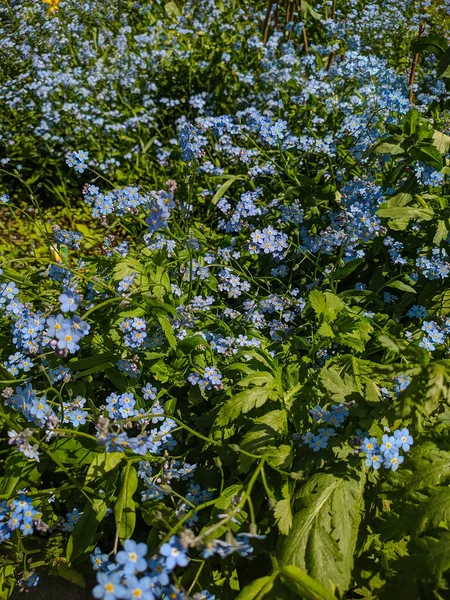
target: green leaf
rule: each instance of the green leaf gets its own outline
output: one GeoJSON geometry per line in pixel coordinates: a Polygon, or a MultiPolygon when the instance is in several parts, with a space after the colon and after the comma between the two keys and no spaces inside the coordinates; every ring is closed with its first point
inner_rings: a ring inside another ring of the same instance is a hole
{"type": "Polygon", "coordinates": [[[268,426],[277,432],[286,433],[288,429],[287,418],[287,414],[285,410],[274,410],[266,413],[262,416],[255,419],[255,423],[260,423],[268,426]]]}
{"type": "Polygon", "coordinates": [[[448,44],[444,36],[429,35],[420,37],[411,44],[411,49],[414,54],[419,53],[424,51],[428,51],[433,53],[439,56],[447,50],[448,44]]]}
{"type": "Polygon", "coordinates": [[[420,221],[428,221],[432,219],[434,215],[434,211],[430,208],[397,207],[390,208],[379,208],[376,214],[379,216],[392,219],[407,219],[405,220],[414,219],[420,221]]]}
{"type": "Polygon", "coordinates": [[[230,176],[221,186],[214,195],[211,202],[215,206],[226,193],[232,184],[237,180],[242,180],[247,179],[241,175],[237,175],[235,176],[230,176]]]}
{"type": "Polygon", "coordinates": [[[433,244],[438,245],[440,244],[442,240],[447,239],[449,232],[447,228],[446,224],[444,220],[439,220],[438,223],[437,229],[433,239],[433,244]]]}
{"type": "Polygon", "coordinates": [[[415,289],[411,286],[401,281],[397,280],[387,283],[387,287],[390,287],[398,290],[415,294],[417,293],[415,289]]]}
{"type": "Polygon", "coordinates": [[[433,134],[433,144],[441,154],[445,154],[449,152],[450,148],[450,136],[439,131],[435,130],[433,134]]]}
{"type": "Polygon", "coordinates": [[[136,507],[133,496],[137,489],[138,483],[138,479],[135,467],[129,462],[122,471],[121,480],[121,484],[118,499],[115,505],[114,511],[119,540],[123,544],[125,540],[131,538],[135,528],[136,522],[136,507]]]}
{"type": "Polygon", "coordinates": [[[331,394],[333,401],[338,402],[345,402],[345,397],[355,392],[356,388],[353,380],[351,376],[345,373],[344,380],[334,368],[323,368],[320,373],[320,377],[323,385],[331,394]]]}
{"type": "Polygon", "coordinates": [[[55,441],[50,447],[53,456],[62,464],[72,464],[72,465],[89,463],[94,459],[98,445],[94,440],[75,438],[64,438],[55,441]]]}
{"type": "Polygon", "coordinates": [[[161,315],[157,315],[157,319],[170,346],[174,351],[177,346],[177,340],[173,332],[172,326],[167,318],[161,315]]]}
{"type": "Polygon", "coordinates": [[[323,316],[323,319],[327,322],[331,322],[335,320],[339,312],[341,312],[345,306],[345,305],[339,297],[332,293],[327,291],[328,292],[323,293],[318,290],[313,290],[309,296],[309,301],[316,314],[318,317],[323,316]]]}
{"type": "Polygon", "coordinates": [[[402,466],[391,478],[391,483],[394,487],[402,489],[402,493],[413,494],[431,487],[439,485],[448,485],[450,481],[450,452],[439,448],[433,441],[428,441],[417,446],[413,446],[402,466]]]}
{"type": "Polygon", "coordinates": [[[284,483],[282,490],[283,499],[279,500],[275,505],[274,510],[274,518],[276,519],[278,528],[282,535],[287,535],[292,528],[293,518],[291,507],[292,498],[291,500],[289,483],[288,481],[284,483]]]}
{"type": "Polygon", "coordinates": [[[117,467],[124,457],[123,453],[119,452],[106,452],[96,454],[87,471],[85,482],[87,483],[93,479],[102,478],[115,468],[117,467]]]}
{"type": "Polygon", "coordinates": [[[216,426],[223,426],[237,419],[242,414],[248,413],[251,409],[262,407],[268,399],[276,396],[271,385],[267,385],[262,387],[257,387],[247,390],[245,390],[229,398],[221,407],[218,413],[215,423],[216,426]]]}
{"type": "Polygon", "coordinates": [[[413,135],[416,131],[419,124],[420,118],[420,114],[417,109],[412,108],[406,115],[403,120],[402,126],[403,132],[409,136],[413,135]]]}
{"type": "Polygon", "coordinates": [[[253,581],[243,589],[240,592],[236,598],[236,600],[258,600],[263,597],[272,590],[274,581],[276,574],[275,575],[258,578],[253,581]]]}
{"type": "Polygon", "coordinates": [[[407,549],[409,556],[399,558],[393,565],[397,576],[391,581],[390,589],[383,596],[388,600],[399,597],[398,591],[401,590],[401,597],[410,599],[421,598],[434,598],[441,600],[448,597],[448,588],[446,584],[444,574],[448,573],[450,566],[450,532],[441,530],[431,536],[424,536],[411,540],[408,544],[407,549]]]}
{"type": "Polygon", "coordinates": [[[341,281],[349,275],[361,265],[364,261],[364,259],[356,259],[347,263],[342,267],[341,267],[329,275],[329,278],[334,281],[341,281]]]}
{"type": "Polygon", "coordinates": [[[327,473],[317,473],[307,482],[300,491],[299,497],[302,507],[294,516],[292,531],[280,548],[280,564],[284,566],[293,565],[307,571],[309,575],[331,590],[338,589],[342,594],[350,584],[357,538],[363,504],[364,477],[355,473],[347,477],[340,477],[327,473]]]}
{"type": "Polygon", "coordinates": [[[182,10],[179,6],[176,1],[172,0],[168,2],[167,2],[164,7],[167,14],[171,17],[178,17],[182,15],[182,10]]]}
{"type": "Polygon", "coordinates": [[[2,600],[6,600],[10,597],[14,590],[16,582],[16,579],[14,575],[14,568],[13,564],[2,564],[0,567],[0,597],[2,600]]]}
{"type": "Polygon", "coordinates": [[[87,585],[83,576],[83,575],[74,569],[63,563],[57,565],[57,571],[58,575],[62,577],[68,581],[83,588],[87,585]]]}
{"type": "Polygon", "coordinates": [[[311,577],[304,571],[298,567],[293,565],[289,565],[281,568],[281,577],[284,583],[291,589],[299,594],[299,596],[305,600],[336,600],[335,596],[328,591],[321,583],[311,577]]]}
{"type": "Polygon", "coordinates": [[[282,445],[278,447],[269,447],[266,453],[267,457],[267,461],[269,465],[277,468],[281,468],[286,469],[290,467],[292,460],[292,450],[291,446],[286,445],[282,445]]]}
{"type": "Polygon", "coordinates": [[[401,144],[404,139],[404,136],[396,135],[387,137],[381,140],[372,147],[372,151],[378,154],[384,154],[397,155],[404,154],[405,151],[401,144]]]}
{"type": "Polygon", "coordinates": [[[93,544],[98,526],[106,514],[107,506],[102,500],[97,500],[92,503],[88,502],[81,517],[75,525],[73,530],[70,535],[67,545],[66,552],[66,558],[69,564],[82,554],[86,552],[91,544],[93,544]]]}
{"type": "Polygon", "coordinates": [[[441,57],[437,66],[437,73],[438,77],[450,77],[450,46],[444,53],[441,57]]]}
{"type": "Polygon", "coordinates": [[[443,168],[443,158],[441,154],[437,148],[432,145],[428,143],[419,143],[418,145],[411,148],[409,150],[410,155],[414,158],[423,162],[429,166],[439,171],[443,168]]]}

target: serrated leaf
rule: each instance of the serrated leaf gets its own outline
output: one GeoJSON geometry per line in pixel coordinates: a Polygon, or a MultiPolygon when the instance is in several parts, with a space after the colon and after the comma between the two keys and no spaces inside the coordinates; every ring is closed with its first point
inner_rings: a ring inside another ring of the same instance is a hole
{"type": "Polygon", "coordinates": [[[393,598],[398,598],[398,590],[402,589],[402,598],[434,598],[442,600],[448,596],[444,575],[450,568],[450,532],[441,530],[432,535],[419,537],[410,541],[407,548],[409,556],[402,557],[395,562],[394,567],[397,573],[385,595],[386,600],[393,598]],[[442,595],[437,592],[441,591],[442,595]]]}
{"type": "Polygon", "coordinates": [[[442,240],[447,239],[449,232],[447,228],[446,223],[444,220],[439,220],[438,223],[437,229],[433,239],[433,244],[438,245],[440,244],[442,240]]]}
{"type": "Polygon", "coordinates": [[[286,445],[282,445],[278,447],[269,447],[266,452],[267,460],[268,464],[274,467],[279,468],[288,469],[292,461],[292,450],[291,446],[286,445]]]}
{"type": "Polygon", "coordinates": [[[323,368],[320,373],[320,377],[323,385],[331,394],[334,401],[339,402],[343,402],[347,396],[356,391],[356,388],[352,379],[348,374],[344,374],[344,380],[334,368],[323,368]]]}
{"type": "Polygon", "coordinates": [[[260,423],[268,426],[277,432],[286,433],[287,431],[287,414],[285,410],[274,410],[268,412],[255,420],[255,423],[260,423]]]}
{"type": "Polygon", "coordinates": [[[245,390],[229,398],[221,407],[218,413],[215,423],[216,426],[223,426],[237,419],[241,414],[245,414],[255,408],[258,408],[265,404],[269,397],[274,396],[273,388],[267,385],[262,387],[257,387],[247,390],[245,390]]]}
{"type": "Polygon", "coordinates": [[[332,590],[336,588],[342,593],[347,589],[350,583],[355,549],[363,504],[364,476],[355,474],[348,478],[335,476],[328,473],[320,473],[313,476],[301,489],[299,496],[302,507],[294,516],[292,531],[280,548],[280,562],[282,566],[293,565],[305,570],[310,575],[326,587],[332,590]]]}
{"type": "Polygon", "coordinates": [[[439,131],[435,130],[433,134],[432,142],[435,148],[443,155],[448,153],[450,149],[450,136],[439,131]]]}
{"type": "Polygon", "coordinates": [[[290,497],[278,501],[275,505],[274,512],[274,517],[277,522],[278,529],[282,535],[288,535],[292,527],[293,517],[291,507],[291,501],[290,497]]]}

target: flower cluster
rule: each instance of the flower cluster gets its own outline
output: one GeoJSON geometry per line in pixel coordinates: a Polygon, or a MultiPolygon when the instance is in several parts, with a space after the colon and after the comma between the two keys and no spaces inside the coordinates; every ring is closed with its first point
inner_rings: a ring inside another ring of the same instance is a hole
{"type": "Polygon", "coordinates": [[[205,367],[204,375],[202,376],[197,373],[191,373],[188,378],[188,382],[194,385],[198,385],[203,391],[208,390],[213,390],[217,391],[222,389],[222,376],[215,366],[205,367]]]}
{"type": "Polygon", "coordinates": [[[32,535],[34,532],[33,524],[39,518],[40,514],[34,507],[32,503],[26,494],[20,494],[16,499],[9,503],[3,500],[0,504],[0,543],[10,539],[13,531],[20,530],[24,536],[32,535]]]}
{"type": "Polygon", "coordinates": [[[295,434],[295,440],[300,441],[316,452],[322,449],[327,448],[330,438],[336,436],[336,429],[342,425],[349,413],[345,405],[341,404],[331,406],[331,410],[327,410],[317,406],[313,409],[309,411],[312,417],[315,422],[322,422],[332,426],[330,427],[323,427],[318,429],[317,433],[309,431],[302,435],[295,434]]]}
{"type": "Polygon", "coordinates": [[[404,456],[399,453],[402,449],[406,454],[410,449],[410,447],[413,443],[413,438],[411,437],[407,428],[402,429],[394,431],[393,435],[386,433],[382,436],[381,445],[376,437],[366,437],[362,440],[360,451],[365,453],[366,460],[365,463],[367,467],[372,467],[376,470],[380,469],[381,465],[395,472],[404,460],[404,456]]]}

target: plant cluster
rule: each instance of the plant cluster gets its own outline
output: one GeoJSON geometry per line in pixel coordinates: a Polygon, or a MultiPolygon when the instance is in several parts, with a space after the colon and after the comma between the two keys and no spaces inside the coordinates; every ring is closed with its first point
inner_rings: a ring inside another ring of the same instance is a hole
{"type": "Polygon", "coordinates": [[[441,29],[447,9],[439,3],[381,2],[257,4],[247,7],[235,2],[150,3],[50,1],[43,3],[7,3],[0,47],[6,67],[0,78],[0,97],[6,108],[2,116],[1,209],[13,219],[23,213],[40,234],[40,251],[31,256],[18,244],[2,256],[0,279],[0,451],[3,455],[0,482],[0,597],[9,598],[17,580],[22,589],[38,588],[39,574],[47,570],[80,585],[95,571],[94,599],[291,600],[295,598],[445,598],[450,584],[450,444],[448,438],[450,419],[449,177],[450,169],[449,101],[450,49],[441,29]],[[65,204],[63,218],[49,221],[41,206],[49,195],[65,204]],[[67,212],[73,194],[84,207],[67,212]],[[29,214],[20,201],[26,194],[34,208],[29,214]]]}

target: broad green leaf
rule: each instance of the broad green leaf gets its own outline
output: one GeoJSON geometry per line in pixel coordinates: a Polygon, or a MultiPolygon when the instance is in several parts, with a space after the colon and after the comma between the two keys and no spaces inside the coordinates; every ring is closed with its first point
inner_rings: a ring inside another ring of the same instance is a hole
{"type": "Polygon", "coordinates": [[[438,151],[443,155],[448,153],[450,149],[450,136],[439,131],[435,130],[433,134],[433,144],[438,151]]]}
{"type": "Polygon", "coordinates": [[[97,453],[89,467],[87,472],[85,482],[87,483],[93,479],[102,478],[115,468],[117,467],[124,457],[123,453],[119,452],[106,452],[97,453]]]}
{"type": "Polygon", "coordinates": [[[293,565],[289,565],[282,568],[280,574],[283,582],[294,591],[298,593],[300,597],[306,600],[336,600],[334,595],[319,582],[311,577],[299,567],[293,565]]]}
{"type": "Polygon", "coordinates": [[[178,4],[175,0],[170,0],[172,1],[167,2],[164,7],[167,14],[171,17],[178,17],[182,15],[182,10],[178,4]]]}
{"type": "Polygon", "coordinates": [[[377,215],[381,217],[393,219],[416,219],[419,221],[427,221],[432,219],[434,215],[434,211],[430,208],[397,207],[390,208],[381,208],[377,210],[377,215]]]}
{"type": "Polygon", "coordinates": [[[174,351],[177,346],[177,340],[173,332],[172,326],[167,318],[161,315],[157,315],[157,319],[170,346],[174,351]]]}
{"type": "Polygon", "coordinates": [[[326,322],[330,322],[334,321],[339,312],[342,311],[345,305],[339,297],[327,291],[328,292],[323,293],[317,290],[313,290],[309,296],[309,302],[319,318],[321,315],[326,322]]]}
{"type": "Polygon", "coordinates": [[[277,432],[283,433],[287,433],[287,414],[285,410],[274,410],[268,412],[255,420],[255,423],[260,423],[268,426],[277,432]]]}
{"type": "Polygon", "coordinates": [[[313,290],[309,296],[309,301],[317,316],[320,316],[324,314],[326,306],[324,294],[318,290],[313,290]]]}
{"type": "Polygon", "coordinates": [[[443,158],[441,154],[438,149],[434,146],[430,144],[426,143],[422,143],[409,149],[409,154],[414,158],[423,162],[429,166],[439,171],[443,168],[443,158]]]}
{"type": "Polygon", "coordinates": [[[265,595],[270,592],[273,587],[273,583],[276,576],[268,576],[257,579],[253,581],[243,589],[240,592],[236,598],[236,600],[259,600],[260,598],[264,598],[265,595]]]}
{"type": "Polygon", "coordinates": [[[320,376],[323,385],[331,394],[333,401],[338,402],[345,402],[345,397],[355,392],[357,388],[355,386],[353,379],[347,374],[345,374],[343,379],[338,372],[333,367],[321,369],[320,376]]]}
{"type": "Polygon", "coordinates": [[[445,220],[439,220],[438,223],[437,229],[433,239],[433,244],[438,245],[443,241],[441,240],[447,239],[449,233],[445,220]]]}
{"type": "Polygon", "coordinates": [[[405,136],[395,135],[397,136],[391,136],[383,139],[379,142],[373,146],[372,151],[378,154],[384,154],[397,155],[404,154],[405,151],[401,144],[405,136]]]}
{"type": "Polygon", "coordinates": [[[404,133],[409,136],[413,135],[416,131],[419,124],[420,118],[420,114],[417,109],[413,108],[405,115],[402,125],[404,133]]]}
{"type": "Polygon", "coordinates": [[[417,292],[413,287],[401,281],[397,280],[387,283],[387,287],[390,287],[402,291],[416,294],[417,292]]]}
{"type": "Polygon", "coordinates": [[[77,585],[83,588],[87,585],[86,584],[85,580],[82,574],[70,567],[66,564],[62,563],[57,565],[57,571],[58,575],[62,577],[68,581],[77,585]]]}
{"type": "Polygon", "coordinates": [[[97,500],[92,503],[88,502],[80,519],[75,525],[67,543],[66,554],[66,558],[69,564],[71,563],[82,554],[86,552],[91,544],[93,544],[98,526],[106,514],[107,506],[102,500],[97,500]]]}
{"type": "Polygon", "coordinates": [[[291,446],[286,445],[282,445],[278,447],[269,447],[266,453],[267,459],[268,464],[274,467],[278,468],[287,469],[290,467],[292,460],[292,450],[291,446]]]}
{"type": "Polygon", "coordinates": [[[226,193],[231,186],[235,181],[245,179],[245,177],[241,175],[234,176],[230,176],[221,186],[214,195],[211,202],[215,206],[226,193]]]}
{"type": "Polygon", "coordinates": [[[438,77],[445,77],[450,78],[450,46],[444,53],[441,57],[438,63],[437,68],[437,73],[438,77]]]}
{"type": "Polygon", "coordinates": [[[70,437],[57,440],[51,444],[50,449],[53,456],[62,464],[81,464],[90,463],[96,455],[96,451],[98,448],[98,444],[93,440],[70,437]]]}
{"type": "Polygon", "coordinates": [[[116,525],[120,542],[123,544],[125,540],[131,538],[135,528],[136,522],[136,506],[133,497],[138,485],[138,480],[135,467],[129,462],[122,472],[121,479],[121,483],[118,496],[114,510],[116,525]]]}
{"type": "Polygon", "coordinates": [[[330,274],[328,277],[334,281],[341,281],[349,275],[361,265],[364,261],[364,259],[356,259],[347,263],[342,267],[339,268],[335,271],[330,274]]]}
{"type": "Polygon", "coordinates": [[[305,570],[312,577],[331,590],[338,589],[342,594],[350,584],[357,538],[363,504],[364,477],[355,473],[347,477],[335,476],[329,473],[317,473],[300,490],[299,498],[302,506],[294,516],[292,531],[281,546],[280,555],[281,566],[293,565],[305,570]]]}
{"type": "Polygon", "coordinates": [[[242,414],[248,413],[251,409],[262,407],[270,397],[275,397],[276,395],[273,390],[273,387],[267,385],[262,387],[257,387],[247,390],[245,390],[229,398],[221,407],[218,413],[215,423],[216,426],[223,426],[237,419],[242,414]]]}
{"type": "Polygon", "coordinates": [[[401,488],[406,494],[413,494],[431,487],[439,485],[448,485],[450,482],[450,452],[439,448],[433,441],[428,441],[418,445],[413,445],[402,467],[391,477],[390,481],[393,486],[397,488],[401,488]]]}
{"type": "Polygon", "coordinates": [[[0,567],[0,596],[2,600],[6,600],[10,597],[13,592],[16,583],[16,579],[14,575],[14,568],[13,564],[2,564],[0,567]]]}
{"type": "Polygon", "coordinates": [[[428,51],[433,53],[439,56],[447,49],[448,45],[447,41],[444,36],[430,35],[426,35],[419,38],[412,43],[411,47],[412,53],[419,53],[424,51],[428,51]]]}

